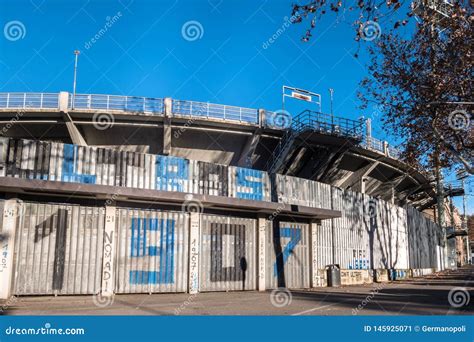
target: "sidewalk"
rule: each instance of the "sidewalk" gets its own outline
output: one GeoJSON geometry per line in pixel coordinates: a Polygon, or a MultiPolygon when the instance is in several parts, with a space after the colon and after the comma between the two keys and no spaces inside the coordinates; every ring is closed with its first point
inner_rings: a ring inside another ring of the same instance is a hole
{"type": "Polygon", "coordinates": [[[348,286],[337,288],[319,288],[308,290],[274,291],[258,292],[254,291],[242,292],[230,292],[200,293],[196,295],[182,294],[144,294],[116,295],[112,302],[92,296],[60,296],[14,297],[7,302],[3,301],[4,314],[13,315],[191,315],[362,315],[474,315],[474,266],[467,266],[461,269],[434,274],[426,277],[388,283],[380,283],[361,286],[348,286]],[[452,290],[460,287],[456,293],[452,290]]]}

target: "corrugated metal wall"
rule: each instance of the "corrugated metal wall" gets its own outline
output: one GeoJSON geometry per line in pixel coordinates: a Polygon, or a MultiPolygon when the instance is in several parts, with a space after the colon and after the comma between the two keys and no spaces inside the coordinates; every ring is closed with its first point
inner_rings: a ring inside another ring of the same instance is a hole
{"type": "Polygon", "coordinates": [[[407,229],[409,236],[409,268],[442,268],[444,265],[445,246],[443,246],[443,233],[440,227],[432,221],[428,219],[421,213],[411,206],[407,206],[407,229]]]}
{"type": "MultiPolygon", "coordinates": [[[[27,140],[20,140],[10,139],[4,153],[0,153],[0,164],[5,164],[5,176],[21,178],[83,183],[182,192],[230,197],[263,201],[271,201],[271,188],[268,174],[262,171],[237,167],[233,167],[190,160],[178,157],[155,155],[84,146],[27,140]]],[[[2,141],[6,146],[7,140],[2,141]]]]}
{"type": "MultiPolygon", "coordinates": [[[[318,248],[316,261],[317,267],[321,269],[332,263],[339,264],[342,269],[396,268],[403,269],[408,268],[408,242],[407,215],[405,209],[390,204],[382,200],[376,199],[366,195],[333,187],[332,192],[332,209],[341,211],[342,217],[323,221],[317,230],[316,241],[318,248]],[[332,248],[333,244],[335,248],[333,252],[332,248]],[[334,245],[332,240],[334,235],[334,245]]],[[[331,202],[325,204],[326,207],[331,207],[331,202]]]]}
{"type": "Polygon", "coordinates": [[[333,189],[333,207],[337,210],[341,210],[342,217],[333,220],[334,232],[334,243],[335,249],[334,253],[335,257],[334,263],[339,264],[342,269],[365,269],[369,268],[369,260],[370,256],[369,245],[369,235],[364,221],[365,215],[364,211],[362,194],[349,191],[343,191],[340,189],[333,189]]]}
{"type": "Polygon", "coordinates": [[[408,246],[407,225],[406,214],[404,209],[390,204],[382,200],[369,199],[368,207],[370,207],[371,213],[370,221],[372,226],[373,236],[373,268],[385,268],[408,269],[408,246]]]}
{"type": "Polygon", "coordinates": [[[268,288],[286,287],[287,288],[310,288],[310,257],[309,253],[310,249],[309,228],[308,224],[292,222],[269,222],[267,236],[266,259],[266,284],[268,288]]]}
{"type": "Polygon", "coordinates": [[[201,219],[201,247],[200,270],[200,291],[207,291],[255,290],[257,285],[257,260],[256,255],[257,247],[256,236],[257,232],[255,219],[240,218],[234,217],[211,215],[203,215],[201,219]]]}
{"type": "Polygon", "coordinates": [[[17,229],[15,248],[15,256],[16,264],[14,293],[19,295],[30,294],[91,294],[100,290],[101,277],[104,218],[105,211],[103,208],[81,207],[73,205],[63,205],[25,202],[22,206],[20,218],[17,229]]]}
{"type": "Polygon", "coordinates": [[[128,209],[117,209],[116,228],[118,239],[116,265],[116,293],[143,293],[166,292],[187,292],[188,271],[189,219],[188,214],[181,212],[168,212],[152,210],[128,209]]]}
{"type": "Polygon", "coordinates": [[[276,176],[278,203],[284,203],[293,204],[327,209],[331,209],[331,185],[305,179],[289,176],[277,174],[276,176]]]}

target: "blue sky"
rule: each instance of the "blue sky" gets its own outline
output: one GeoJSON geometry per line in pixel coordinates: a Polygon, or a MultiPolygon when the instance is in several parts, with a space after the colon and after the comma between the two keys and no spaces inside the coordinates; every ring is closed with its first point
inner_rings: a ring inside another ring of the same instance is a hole
{"type": "MultiPolygon", "coordinates": [[[[349,13],[324,17],[318,24],[312,40],[306,43],[300,42],[308,24],[288,25],[292,0],[253,1],[231,0],[172,1],[128,0],[112,1],[9,0],[2,1],[0,19],[2,26],[11,21],[19,21],[24,27],[22,38],[17,40],[0,39],[0,92],[45,92],[72,91],[74,49],[82,50],[79,60],[77,92],[163,97],[219,103],[247,107],[277,110],[281,108],[281,86],[286,85],[307,89],[322,94],[322,111],[329,112],[329,88],[334,88],[334,114],[348,118],[373,117],[374,137],[394,142],[394,137],[387,137],[380,124],[380,113],[371,108],[365,111],[359,111],[356,95],[359,81],[366,75],[366,59],[363,53],[358,59],[353,56],[360,45],[354,40],[355,32],[352,23],[354,16],[349,13]],[[185,24],[197,26],[199,32],[197,39],[182,33],[185,24]],[[278,36],[272,44],[268,41],[274,34],[278,36]]],[[[302,110],[304,106],[294,103],[288,108],[295,112],[302,110]]],[[[362,42],[361,51],[367,45],[375,42],[362,42]]]]}

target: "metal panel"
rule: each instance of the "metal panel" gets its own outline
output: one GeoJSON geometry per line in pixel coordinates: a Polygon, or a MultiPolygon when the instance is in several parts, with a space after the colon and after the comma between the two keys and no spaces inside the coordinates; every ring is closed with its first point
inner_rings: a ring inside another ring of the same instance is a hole
{"type": "Polygon", "coordinates": [[[300,178],[277,174],[276,177],[278,201],[280,203],[293,204],[326,209],[331,209],[331,185],[300,178]]]}
{"type": "Polygon", "coordinates": [[[100,291],[104,218],[104,208],[97,208],[66,205],[35,203],[25,202],[23,206],[18,226],[15,249],[16,271],[14,293],[20,295],[33,294],[91,294],[100,291]]]}
{"type": "MultiPolygon", "coordinates": [[[[198,191],[199,194],[221,196],[227,197],[229,192],[228,179],[228,167],[224,165],[215,164],[203,162],[197,162],[199,172],[198,175],[199,188],[198,191]]],[[[193,179],[197,179],[193,177],[195,175],[191,175],[193,179]]]]}
{"type": "Polygon", "coordinates": [[[225,216],[207,215],[202,215],[201,226],[200,291],[207,291],[256,290],[257,266],[256,252],[257,248],[256,237],[256,220],[252,219],[241,218],[225,216]]]}
{"type": "Polygon", "coordinates": [[[187,213],[134,209],[117,209],[116,229],[118,233],[116,283],[116,293],[144,293],[167,292],[185,292],[187,288],[188,250],[189,241],[188,228],[189,217],[187,213]]]}
{"type": "Polygon", "coordinates": [[[262,171],[202,162],[171,156],[154,155],[83,146],[26,140],[20,140],[10,139],[6,159],[6,176],[14,177],[117,186],[205,194],[263,201],[271,201],[271,188],[268,174],[262,171]]]}
{"type": "Polygon", "coordinates": [[[333,220],[334,238],[334,243],[336,247],[334,253],[334,263],[339,264],[342,269],[365,269],[369,268],[370,249],[369,242],[369,234],[367,227],[364,223],[364,215],[365,217],[362,194],[350,191],[343,191],[339,189],[333,189],[334,201],[333,207],[337,210],[341,210],[342,216],[333,220]]]}
{"type": "Polygon", "coordinates": [[[407,227],[409,247],[409,267],[416,269],[434,268],[439,269],[445,268],[444,259],[446,252],[446,247],[442,245],[444,232],[437,224],[427,218],[421,213],[411,206],[407,206],[407,227]]]}
{"type": "Polygon", "coordinates": [[[238,167],[228,167],[229,173],[229,197],[262,201],[271,201],[271,188],[268,173],[257,170],[238,167]]]}
{"type": "Polygon", "coordinates": [[[309,253],[310,249],[309,236],[309,224],[290,222],[280,222],[278,223],[270,221],[267,237],[267,261],[266,282],[268,288],[286,287],[287,288],[310,288],[310,260],[309,253]]]}

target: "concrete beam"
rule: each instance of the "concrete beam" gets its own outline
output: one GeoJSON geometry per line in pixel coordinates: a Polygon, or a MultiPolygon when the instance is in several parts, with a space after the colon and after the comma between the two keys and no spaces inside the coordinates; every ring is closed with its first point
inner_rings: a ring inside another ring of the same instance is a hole
{"type": "MultiPolygon", "coordinates": [[[[89,198],[129,202],[141,202],[171,205],[181,205],[187,201],[187,194],[183,192],[179,192],[131,188],[116,186],[110,186],[93,184],[73,183],[26,179],[7,177],[0,177],[0,192],[19,194],[33,194],[36,196],[51,196],[73,198],[89,198]]],[[[227,211],[232,210],[257,214],[271,214],[277,211],[282,215],[286,215],[292,217],[297,217],[315,219],[325,219],[341,217],[341,211],[281,203],[251,200],[211,195],[192,194],[194,199],[202,203],[207,208],[227,211]]]]}
{"type": "Polygon", "coordinates": [[[260,141],[261,135],[261,128],[257,128],[253,135],[248,137],[245,145],[241,152],[240,157],[238,162],[238,166],[245,167],[252,167],[254,162],[254,155],[257,147],[260,141]]]}
{"type": "Polygon", "coordinates": [[[65,112],[61,112],[63,119],[65,123],[71,139],[73,143],[73,144],[81,146],[88,146],[85,140],[75,124],[69,114],[69,113],[65,112]]]}
{"type": "Polygon", "coordinates": [[[164,101],[164,108],[163,131],[163,149],[162,154],[164,155],[168,155],[171,153],[172,143],[172,130],[171,126],[172,108],[172,99],[170,98],[165,98],[164,101]]]}
{"type": "Polygon", "coordinates": [[[14,246],[16,231],[17,220],[20,209],[20,202],[16,199],[9,199],[4,201],[4,205],[2,214],[3,216],[3,228],[1,233],[2,235],[0,239],[0,251],[2,254],[0,266],[0,299],[9,299],[12,294],[13,277],[14,269],[13,265],[14,251],[14,246]]]}
{"type": "Polygon", "coordinates": [[[65,123],[71,139],[74,144],[82,146],[88,146],[85,140],[72,119],[68,112],[69,110],[69,93],[65,92],[60,92],[58,100],[59,106],[59,110],[62,116],[64,123],[65,123]]]}
{"type": "Polygon", "coordinates": [[[368,176],[380,163],[377,161],[375,162],[369,163],[369,164],[361,168],[354,172],[338,186],[344,189],[352,187],[358,183],[361,183],[361,188],[363,191],[364,187],[363,182],[364,178],[368,176]]]}
{"type": "Polygon", "coordinates": [[[384,183],[370,195],[375,196],[380,196],[384,199],[388,198],[387,195],[388,194],[390,199],[393,200],[391,192],[403,181],[407,178],[407,175],[403,174],[402,175],[396,176],[384,183]]]}

